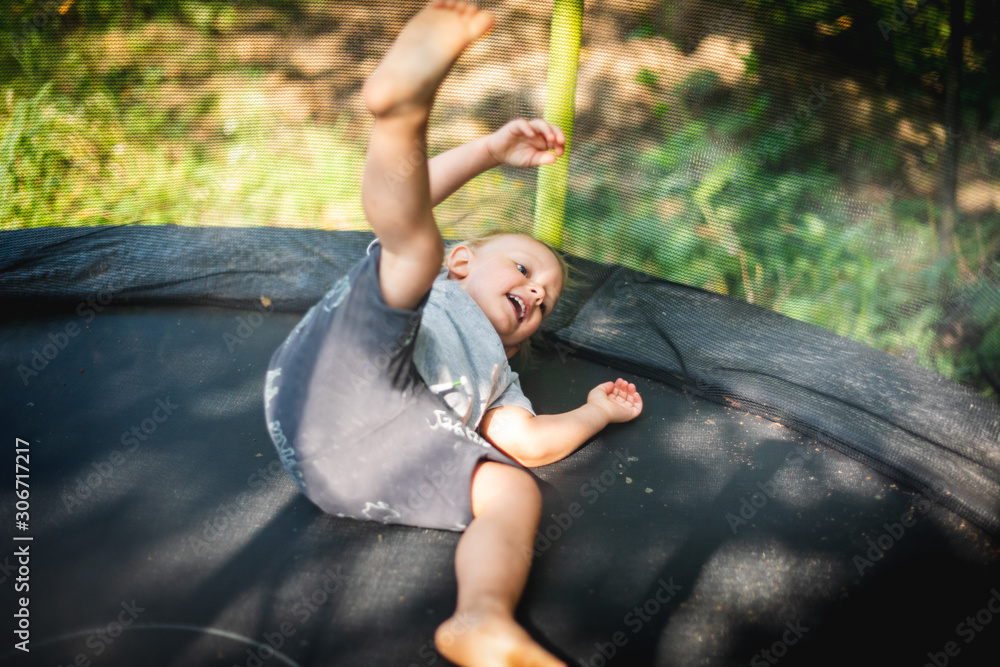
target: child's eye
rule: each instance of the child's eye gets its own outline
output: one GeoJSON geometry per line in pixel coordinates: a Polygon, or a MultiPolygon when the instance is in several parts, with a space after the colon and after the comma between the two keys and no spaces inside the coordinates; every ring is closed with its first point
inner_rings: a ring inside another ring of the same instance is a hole
{"type": "Polygon", "coordinates": [[[527,268],[522,265],[518,263],[515,264],[515,265],[518,271],[522,273],[523,275],[527,276],[528,271],[527,268]]]}

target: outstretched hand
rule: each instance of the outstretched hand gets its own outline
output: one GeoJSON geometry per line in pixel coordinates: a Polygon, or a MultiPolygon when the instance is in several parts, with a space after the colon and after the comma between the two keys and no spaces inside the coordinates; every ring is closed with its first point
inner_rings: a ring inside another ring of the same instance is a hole
{"type": "Polygon", "coordinates": [[[487,148],[491,156],[499,163],[517,167],[532,167],[554,163],[558,156],[564,155],[566,139],[562,131],[557,127],[538,118],[528,120],[522,119],[512,120],[487,137],[487,148]]]}
{"type": "Polygon", "coordinates": [[[615,382],[609,381],[597,386],[589,392],[587,402],[603,409],[609,417],[609,423],[616,423],[628,421],[639,415],[642,409],[642,399],[634,384],[629,383],[619,377],[615,382]]]}

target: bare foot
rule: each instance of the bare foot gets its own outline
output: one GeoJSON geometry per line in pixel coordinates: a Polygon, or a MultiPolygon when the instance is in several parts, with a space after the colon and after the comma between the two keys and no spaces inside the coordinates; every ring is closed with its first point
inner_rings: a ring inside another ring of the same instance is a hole
{"type": "Polygon", "coordinates": [[[488,32],[493,26],[494,16],[463,0],[434,0],[411,19],[405,26],[386,55],[364,85],[363,98],[368,109],[376,116],[387,115],[414,105],[429,108],[438,86],[464,49],[488,32]]]}
{"type": "Polygon", "coordinates": [[[457,613],[442,624],[435,633],[435,644],[441,655],[458,665],[465,667],[567,667],[540,646],[506,613],[476,610],[457,613]]]}

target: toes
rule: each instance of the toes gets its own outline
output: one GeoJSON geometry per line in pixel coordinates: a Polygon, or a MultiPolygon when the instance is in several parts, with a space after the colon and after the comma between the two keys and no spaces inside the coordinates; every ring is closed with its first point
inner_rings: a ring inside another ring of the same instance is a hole
{"type": "Polygon", "coordinates": [[[492,13],[483,11],[479,11],[471,20],[470,26],[474,34],[478,36],[483,36],[493,27],[495,19],[492,13]]]}

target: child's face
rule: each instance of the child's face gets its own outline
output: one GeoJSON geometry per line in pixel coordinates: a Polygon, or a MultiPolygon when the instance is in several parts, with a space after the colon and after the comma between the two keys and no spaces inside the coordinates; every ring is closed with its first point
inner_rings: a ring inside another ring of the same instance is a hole
{"type": "Polygon", "coordinates": [[[528,236],[511,234],[496,238],[476,250],[463,245],[454,248],[448,257],[449,279],[456,279],[467,293],[473,298],[493,325],[503,343],[508,359],[517,352],[522,342],[528,339],[539,327],[543,319],[554,307],[562,290],[562,271],[559,262],[545,245],[528,236]]]}

